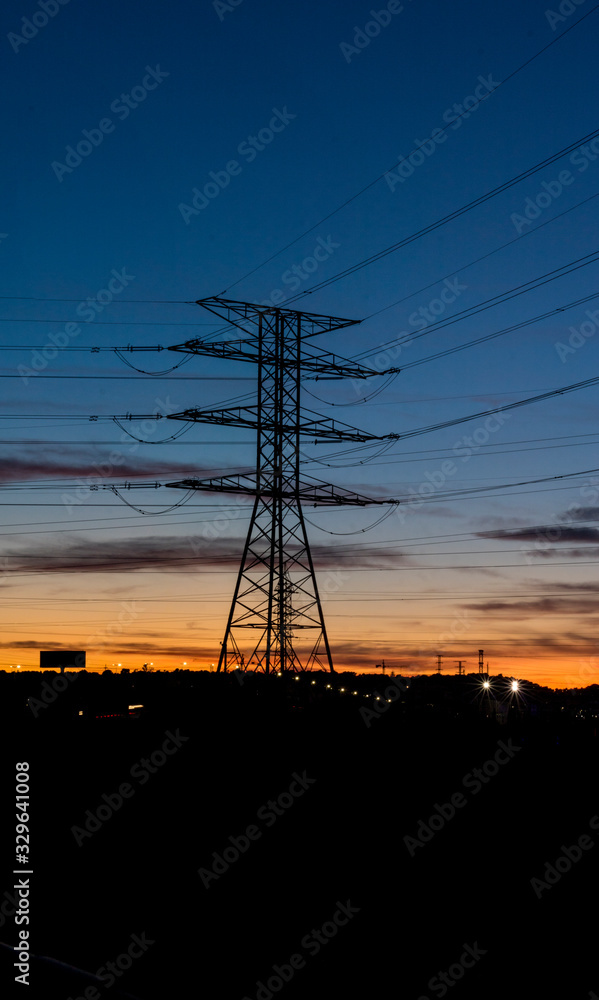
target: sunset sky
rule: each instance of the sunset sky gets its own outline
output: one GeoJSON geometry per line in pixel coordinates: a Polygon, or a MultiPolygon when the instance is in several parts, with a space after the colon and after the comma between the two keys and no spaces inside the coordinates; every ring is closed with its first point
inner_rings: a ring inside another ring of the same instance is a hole
{"type": "Polygon", "coordinates": [[[599,332],[599,135],[595,126],[597,10],[588,2],[563,15],[546,1],[407,0],[373,7],[356,0],[284,5],[267,0],[100,3],[7,1],[3,7],[7,150],[2,161],[4,203],[0,223],[2,349],[1,543],[2,626],[0,668],[39,666],[39,649],[86,649],[89,666],[209,667],[218,657],[250,511],[249,500],[199,492],[174,510],[185,494],[162,486],[171,480],[251,469],[256,458],[253,432],[197,424],[189,429],[163,417],[191,406],[219,406],[256,393],[255,366],[164,352],[124,353],[125,362],[105,347],[173,345],[223,329],[195,300],[213,295],[362,320],[357,326],[317,338],[319,346],[379,370],[402,368],[393,380],[304,382],[303,405],[377,435],[400,434],[388,447],[306,443],[302,457],[306,474],[400,506],[305,510],[336,669],[371,670],[382,660],[402,673],[434,671],[438,652],[450,673],[460,658],[474,672],[480,647],[490,670],[556,687],[599,683],[596,649],[599,534],[598,390],[595,384],[509,410],[510,404],[598,377],[599,332]],[[126,482],[161,485],[112,493],[126,482]],[[112,416],[143,415],[116,425],[112,416]]]}

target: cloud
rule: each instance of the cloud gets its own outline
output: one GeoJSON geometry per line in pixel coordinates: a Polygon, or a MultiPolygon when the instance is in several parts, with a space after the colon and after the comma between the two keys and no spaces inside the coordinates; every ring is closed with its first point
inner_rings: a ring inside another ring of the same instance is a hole
{"type": "Polygon", "coordinates": [[[491,612],[495,616],[507,617],[512,620],[520,620],[545,614],[558,615],[599,615],[599,609],[596,599],[590,596],[567,596],[565,597],[549,597],[509,602],[499,600],[471,603],[460,605],[465,609],[480,613],[491,612]]]}
{"type": "MultiPolygon", "coordinates": [[[[592,542],[599,543],[599,528],[585,527],[571,527],[559,524],[554,525],[511,529],[500,529],[475,533],[476,537],[504,541],[523,541],[539,543],[544,546],[549,542],[553,544],[560,542],[592,542]]],[[[538,549],[539,554],[543,554],[543,549],[538,549]]]]}
{"type": "Polygon", "coordinates": [[[589,559],[589,557],[596,557],[599,553],[599,547],[588,547],[586,548],[564,549],[556,549],[556,548],[539,551],[528,550],[526,555],[546,557],[556,557],[576,559],[589,559]]]}
{"type": "Polygon", "coordinates": [[[72,489],[82,485],[81,480],[97,482],[103,479],[121,480],[139,477],[154,479],[161,477],[180,477],[210,475],[213,469],[201,469],[195,464],[190,468],[189,464],[138,457],[126,457],[123,451],[82,448],[70,448],[66,457],[64,447],[44,443],[43,450],[39,448],[14,457],[0,456],[0,483],[50,479],[73,480],[72,489]]]}
{"type": "Polygon", "coordinates": [[[595,506],[590,506],[588,507],[575,507],[560,514],[559,517],[560,521],[566,522],[574,520],[582,521],[599,520],[599,507],[595,506]]]}
{"type": "Polygon", "coordinates": [[[564,591],[570,591],[594,593],[599,593],[599,583],[590,582],[574,583],[567,583],[557,579],[555,582],[534,582],[532,585],[542,590],[551,590],[560,589],[564,591]]]}
{"type": "Polygon", "coordinates": [[[472,523],[480,523],[481,526],[487,526],[487,530],[511,529],[523,527],[527,523],[524,518],[517,516],[513,516],[507,517],[498,515],[492,516],[485,515],[478,517],[472,519],[472,523]]]}
{"type": "MultiPolygon", "coordinates": [[[[205,533],[192,536],[170,535],[159,535],[130,539],[104,539],[100,541],[82,538],[57,544],[19,550],[4,550],[4,581],[10,582],[10,574],[63,573],[118,573],[171,567],[183,570],[190,567],[200,571],[207,567],[228,569],[239,565],[243,549],[243,541],[237,537],[213,537],[218,530],[208,522],[203,529],[205,533]]],[[[375,547],[363,546],[356,549],[325,543],[310,546],[317,573],[324,570],[341,571],[346,567],[367,569],[371,568],[392,567],[409,560],[400,553],[387,553],[375,547]]],[[[324,594],[333,592],[332,583],[324,588],[324,594]]],[[[336,589],[342,589],[344,583],[342,574],[336,589]]]]}

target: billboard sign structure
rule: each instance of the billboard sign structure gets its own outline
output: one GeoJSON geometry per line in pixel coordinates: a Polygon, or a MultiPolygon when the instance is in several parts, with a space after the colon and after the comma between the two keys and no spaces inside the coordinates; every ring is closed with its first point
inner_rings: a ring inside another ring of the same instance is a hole
{"type": "Polygon", "coordinates": [[[40,670],[58,670],[62,673],[67,669],[85,669],[86,661],[86,651],[56,650],[51,651],[40,651],[40,670]]]}

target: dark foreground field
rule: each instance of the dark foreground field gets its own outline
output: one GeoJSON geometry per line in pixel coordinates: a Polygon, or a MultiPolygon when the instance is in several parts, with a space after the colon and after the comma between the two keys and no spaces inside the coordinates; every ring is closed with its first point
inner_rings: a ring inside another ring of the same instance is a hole
{"type": "MultiPolygon", "coordinates": [[[[7,840],[2,857],[0,941],[15,944],[13,837],[14,763],[29,761],[31,778],[31,827],[30,925],[31,958],[29,986],[15,985],[24,997],[115,999],[122,994],[145,1000],[169,997],[210,997],[258,1000],[358,996],[381,998],[557,997],[586,998],[599,988],[599,965],[596,959],[596,913],[599,834],[598,746],[596,720],[513,711],[503,726],[479,711],[473,698],[463,698],[463,711],[443,698],[396,699],[380,717],[365,718],[360,709],[374,703],[363,695],[392,681],[357,680],[359,695],[326,691],[324,678],[302,680],[201,675],[80,678],[46,708],[31,712],[22,695],[40,695],[41,675],[2,679],[3,810],[7,840]],[[118,716],[127,703],[145,705],[138,718],[118,716]],[[59,966],[58,962],[83,970],[87,977],[59,966]]],[[[0,950],[2,986],[13,986],[12,953],[0,950]]]]}

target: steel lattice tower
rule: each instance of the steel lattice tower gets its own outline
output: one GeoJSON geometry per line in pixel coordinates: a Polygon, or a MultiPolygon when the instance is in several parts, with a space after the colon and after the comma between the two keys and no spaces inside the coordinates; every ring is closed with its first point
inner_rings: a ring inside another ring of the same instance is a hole
{"type": "Polygon", "coordinates": [[[192,479],[166,484],[178,488],[240,493],[255,497],[217,670],[235,668],[260,670],[266,673],[308,670],[324,662],[332,672],[333,663],[301,504],[364,505],[394,502],[373,500],[300,475],[300,439],[363,442],[393,438],[398,435],[375,436],[300,407],[301,378],[367,378],[381,373],[305,345],[307,339],[354,324],[355,321],[211,297],[197,302],[243,332],[244,338],[211,344],[200,339],[173,346],[170,350],[251,362],[258,365],[258,396],[256,405],[211,410],[194,408],[170,415],[171,419],[253,428],[258,432],[255,476],[235,475],[200,480],[192,479]],[[309,629],[317,636],[308,655],[300,654],[294,646],[295,634],[309,629]],[[254,630],[248,643],[248,630],[254,630]]]}

